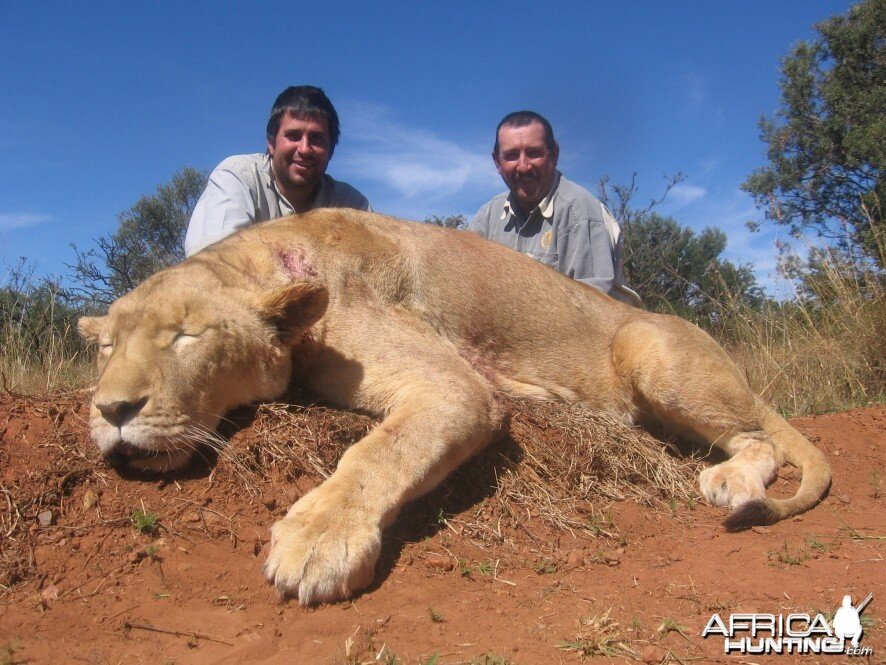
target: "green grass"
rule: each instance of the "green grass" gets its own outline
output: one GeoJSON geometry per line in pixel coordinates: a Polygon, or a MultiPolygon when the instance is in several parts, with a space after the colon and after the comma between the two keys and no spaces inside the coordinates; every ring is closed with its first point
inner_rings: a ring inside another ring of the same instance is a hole
{"type": "MultiPolygon", "coordinates": [[[[155,533],[159,526],[159,517],[155,514],[147,511],[142,508],[133,510],[130,516],[130,520],[138,532],[145,534],[151,534],[155,533]]],[[[153,552],[156,553],[156,548],[153,552]]]]}

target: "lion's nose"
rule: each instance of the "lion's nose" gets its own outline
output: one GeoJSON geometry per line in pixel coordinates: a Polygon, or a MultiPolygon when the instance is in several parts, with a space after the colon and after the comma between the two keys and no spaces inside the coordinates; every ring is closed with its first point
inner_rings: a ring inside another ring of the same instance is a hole
{"type": "Polygon", "coordinates": [[[135,401],[120,400],[107,402],[96,402],[95,406],[102,414],[106,420],[114,426],[119,427],[123,425],[125,421],[136,415],[144,406],[148,400],[147,396],[135,401]]]}

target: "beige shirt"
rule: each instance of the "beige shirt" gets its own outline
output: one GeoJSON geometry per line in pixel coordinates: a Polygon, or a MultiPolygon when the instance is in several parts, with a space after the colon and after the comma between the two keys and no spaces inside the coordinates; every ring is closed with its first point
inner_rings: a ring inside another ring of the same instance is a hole
{"type": "MultiPolygon", "coordinates": [[[[188,226],[184,243],[186,256],[191,255],[248,225],[288,215],[294,212],[293,207],[276,187],[269,155],[260,153],[229,157],[222,162],[210,174],[207,186],[196,205],[188,226]]],[[[370,211],[368,200],[355,188],[324,173],[311,208],[343,207],[370,211]]]]}
{"type": "Polygon", "coordinates": [[[621,232],[618,223],[606,207],[586,190],[568,180],[558,172],[550,192],[527,216],[523,214],[508,192],[501,194],[482,207],[467,228],[491,240],[515,249],[576,280],[589,285],[623,302],[642,308],[642,299],[626,284],[621,261],[621,232]]]}

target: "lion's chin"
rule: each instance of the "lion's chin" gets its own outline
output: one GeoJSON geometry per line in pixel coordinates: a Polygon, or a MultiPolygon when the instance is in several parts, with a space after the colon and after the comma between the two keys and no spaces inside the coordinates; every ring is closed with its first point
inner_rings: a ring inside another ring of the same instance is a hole
{"type": "Polygon", "coordinates": [[[186,466],[191,462],[192,454],[190,451],[175,451],[171,452],[160,452],[148,456],[135,458],[127,460],[126,465],[129,469],[158,473],[163,473],[177,470],[186,466]]]}
{"type": "Polygon", "coordinates": [[[162,473],[178,470],[188,465],[191,461],[193,451],[176,449],[172,450],[145,450],[122,442],[116,444],[112,449],[103,451],[104,459],[112,466],[119,471],[128,470],[162,473]]]}

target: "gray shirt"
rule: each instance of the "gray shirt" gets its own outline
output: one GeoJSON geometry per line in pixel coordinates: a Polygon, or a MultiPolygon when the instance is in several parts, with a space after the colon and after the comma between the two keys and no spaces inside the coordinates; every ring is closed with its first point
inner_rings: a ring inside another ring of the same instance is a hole
{"type": "Polygon", "coordinates": [[[576,280],[591,286],[623,302],[642,308],[642,299],[626,285],[621,262],[621,241],[619,224],[605,206],[585,189],[573,183],[557,172],[551,190],[535,209],[525,216],[507,191],[482,206],[467,228],[491,240],[515,249],[576,280]]]}
{"type": "MultiPolygon", "coordinates": [[[[231,156],[219,164],[210,174],[207,186],[196,205],[188,226],[185,239],[185,254],[189,256],[248,225],[288,215],[294,212],[292,204],[276,189],[269,156],[261,153],[231,156]]],[[[370,206],[366,197],[353,187],[323,174],[312,208],[340,207],[369,210],[370,206]]]]}

